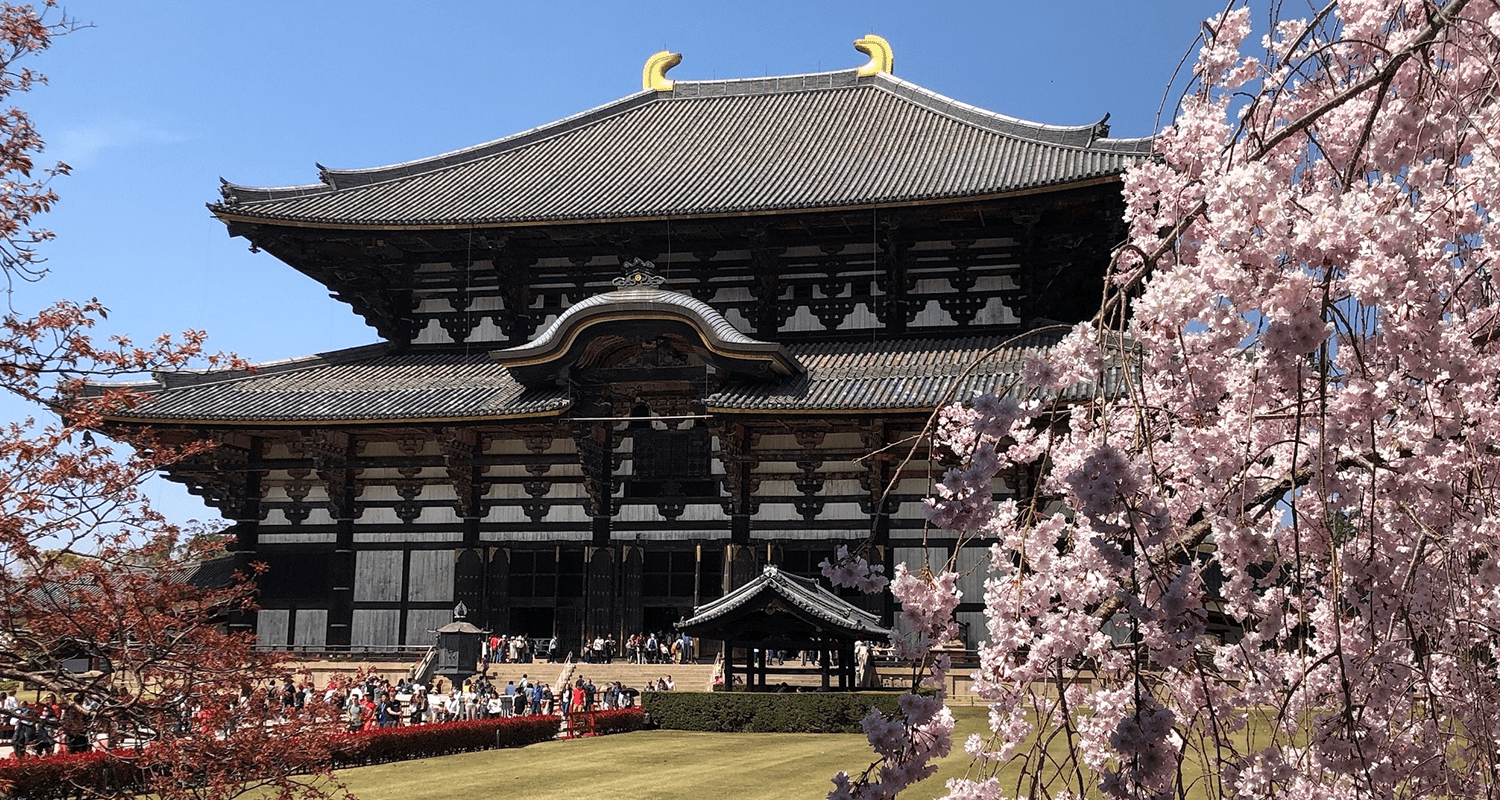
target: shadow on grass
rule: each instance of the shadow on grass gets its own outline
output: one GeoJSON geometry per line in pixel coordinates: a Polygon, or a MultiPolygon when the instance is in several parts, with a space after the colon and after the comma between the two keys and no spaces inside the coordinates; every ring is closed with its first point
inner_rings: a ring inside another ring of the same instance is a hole
{"type": "MultiPolygon", "coordinates": [[[[344,770],[337,773],[360,800],[450,800],[454,798],[523,797],[527,800],[592,800],[614,796],[634,800],[662,800],[823,798],[832,787],[829,779],[841,769],[856,774],[870,763],[872,754],[862,734],[730,734],[671,731],[649,731],[570,741],[553,741],[517,749],[488,751],[344,770]]],[[[901,795],[912,800],[928,800],[946,795],[946,779],[966,776],[972,764],[962,745],[971,733],[988,734],[986,707],[960,706],[953,709],[957,721],[954,753],[939,763],[939,773],[901,795]]],[[[1001,770],[1003,789],[1014,792],[1022,764],[1014,760],[1001,770]]],[[[1053,757],[1062,759],[1062,736],[1053,743],[1053,757]]],[[[1188,797],[1202,796],[1199,782],[1188,797]]]]}

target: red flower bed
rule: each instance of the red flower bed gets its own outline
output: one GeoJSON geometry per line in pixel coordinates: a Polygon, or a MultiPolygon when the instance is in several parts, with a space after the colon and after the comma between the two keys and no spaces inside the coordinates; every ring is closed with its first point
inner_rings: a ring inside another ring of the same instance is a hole
{"type": "Polygon", "coordinates": [[[560,721],[557,717],[544,715],[454,722],[430,725],[362,731],[336,737],[332,743],[333,765],[338,768],[506,747],[518,747],[555,738],[559,731],[560,721]]]}
{"type": "Polygon", "coordinates": [[[133,793],[144,788],[145,776],[136,765],[133,754],[128,752],[114,753],[100,751],[87,753],[0,760],[0,795],[10,798],[33,800],[49,800],[90,794],[133,793]]]}
{"type": "Polygon", "coordinates": [[[637,731],[643,729],[645,722],[645,713],[643,708],[629,708],[623,709],[594,712],[592,731],[594,735],[604,735],[616,733],[637,731]]]}
{"type": "MultiPolygon", "coordinates": [[[[469,721],[365,731],[336,736],[330,746],[333,767],[347,767],[506,747],[517,747],[556,738],[561,722],[555,715],[469,721]]],[[[72,755],[0,760],[0,797],[16,800],[59,800],[81,795],[108,794],[128,795],[146,791],[146,775],[136,766],[136,754],[126,751],[115,753],[99,752],[72,755]]]]}

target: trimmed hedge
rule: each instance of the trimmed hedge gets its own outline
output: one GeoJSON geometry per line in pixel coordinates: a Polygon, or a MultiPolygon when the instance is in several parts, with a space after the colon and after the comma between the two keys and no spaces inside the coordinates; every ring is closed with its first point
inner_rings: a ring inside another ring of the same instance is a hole
{"type": "Polygon", "coordinates": [[[630,732],[641,730],[645,724],[645,710],[638,708],[631,708],[593,712],[593,717],[590,729],[593,735],[599,736],[617,733],[630,732]]]}
{"type": "Polygon", "coordinates": [[[861,721],[873,705],[889,713],[896,710],[899,692],[758,693],[736,692],[694,692],[673,691],[642,693],[643,707],[654,723],[665,729],[714,732],[754,732],[857,733],[861,731],[861,721]]]}
{"type": "Polygon", "coordinates": [[[144,790],[146,778],[137,765],[133,753],[125,751],[118,754],[101,751],[85,753],[0,760],[0,796],[33,800],[51,800],[91,794],[132,794],[144,790]]]}
{"type": "Polygon", "coordinates": [[[561,722],[555,715],[487,719],[385,729],[374,729],[335,736],[331,744],[333,765],[337,768],[365,765],[508,747],[517,747],[553,739],[557,736],[561,722]]]}
{"type": "MultiPolygon", "coordinates": [[[[489,719],[365,731],[336,735],[329,744],[333,767],[340,768],[507,747],[517,747],[553,739],[558,735],[561,720],[554,715],[489,719]]],[[[117,753],[100,752],[0,760],[0,797],[22,800],[59,800],[85,794],[135,794],[146,791],[147,777],[137,765],[136,754],[126,750],[117,753]]],[[[628,720],[611,718],[595,724],[613,726],[607,732],[639,729],[626,727],[628,720]]]]}

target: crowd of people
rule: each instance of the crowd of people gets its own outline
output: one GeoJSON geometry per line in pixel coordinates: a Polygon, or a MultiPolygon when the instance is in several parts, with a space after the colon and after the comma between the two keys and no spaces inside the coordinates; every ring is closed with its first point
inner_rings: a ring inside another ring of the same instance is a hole
{"type": "MultiPolygon", "coordinates": [[[[330,685],[323,700],[331,707],[342,709],[351,731],[455,721],[544,714],[555,715],[634,707],[639,691],[616,681],[597,685],[590,679],[580,676],[572,683],[555,690],[551,684],[532,680],[526,673],[518,680],[508,680],[502,688],[484,674],[449,687],[440,676],[430,687],[403,679],[394,684],[368,677],[363,683],[347,686],[330,685]]],[[[676,686],[669,677],[648,686],[648,690],[667,690],[676,686]]]]}
{"type": "Polygon", "coordinates": [[[538,659],[551,661],[555,660],[560,643],[555,635],[546,641],[538,639],[534,640],[524,635],[491,634],[481,640],[481,657],[486,671],[489,664],[516,663],[530,663],[538,659]]]}
{"type": "MultiPolygon", "coordinates": [[[[631,635],[621,644],[613,634],[583,640],[577,657],[586,663],[611,663],[617,658],[623,658],[632,663],[686,663],[695,659],[694,640],[686,634],[668,635],[644,632],[631,635]]],[[[484,670],[493,664],[516,664],[540,661],[556,662],[562,660],[564,653],[558,638],[554,636],[549,639],[533,639],[523,635],[492,634],[482,640],[481,658],[484,670]]]]}
{"type": "MultiPolygon", "coordinates": [[[[545,714],[560,715],[635,707],[641,690],[613,681],[597,683],[582,675],[559,689],[524,674],[517,680],[507,680],[503,687],[484,673],[455,686],[440,676],[427,685],[401,678],[394,683],[371,673],[357,680],[334,675],[320,694],[308,679],[295,683],[290,677],[258,686],[246,685],[228,707],[231,711],[255,706],[269,712],[270,718],[284,720],[306,714],[342,721],[351,732],[456,721],[545,714]]],[[[10,726],[12,754],[16,758],[87,752],[98,745],[83,714],[50,694],[36,701],[20,700],[16,691],[0,694],[0,727],[10,726]]],[[[223,736],[233,735],[237,713],[218,716],[220,729],[210,728],[212,715],[201,708],[184,708],[179,726],[200,725],[204,731],[223,736]]],[[[676,684],[669,675],[646,683],[643,691],[670,691],[676,684]]]]}
{"type": "Polygon", "coordinates": [[[629,663],[644,664],[688,663],[695,659],[693,638],[685,634],[668,637],[653,633],[637,633],[627,637],[622,653],[613,635],[594,638],[584,652],[585,660],[591,663],[612,663],[614,658],[623,656],[629,663]]]}
{"type": "Polygon", "coordinates": [[[15,757],[51,755],[61,750],[68,753],[87,752],[92,745],[86,732],[86,722],[80,712],[70,705],[59,702],[56,694],[50,693],[35,701],[23,700],[12,690],[0,695],[0,709],[12,728],[11,743],[15,757]]]}
{"type": "MultiPolygon", "coordinates": [[[[559,687],[523,675],[502,685],[490,678],[490,664],[527,664],[539,658],[557,659],[557,637],[546,642],[521,636],[491,635],[483,641],[480,674],[455,686],[439,676],[429,685],[400,678],[395,683],[372,674],[355,679],[335,675],[320,693],[308,677],[296,682],[291,677],[241,687],[238,697],[227,700],[216,708],[230,713],[214,714],[199,706],[184,706],[177,724],[184,730],[190,725],[223,736],[231,735],[242,717],[288,720],[294,717],[341,720],[352,731],[454,721],[545,714],[567,714],[634,707],[641,691],[671,691],[677,686],[669,674],[646,682],[642,688],[628,687],[617,681],[594,682],[581,676],[559,687]]],[[[99,737],[114,738],[117,731],[91,731],[89,715],[76,704],[61,703],[53,693],[34,700],[22,700],[14,690],[0,694],[0,735],[9,727],[12,753],[16,758],[90,751],[99,737]]],[[[668,638],[651,632],[628,636],[621,653],[613,635],[586,642],[581,659],[587,663],[609,663],[620,656],[635,664],[683,663],[693,659],[693,639],[685,635],[668,638]]]]}

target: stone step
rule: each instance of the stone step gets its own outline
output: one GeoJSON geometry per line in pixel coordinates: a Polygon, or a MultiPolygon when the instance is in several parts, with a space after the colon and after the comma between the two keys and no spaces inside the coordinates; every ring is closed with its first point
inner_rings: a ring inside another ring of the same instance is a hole
{"type": "MultiPolygon", "coordinates": [[[[572,681],[583,676],[598,685],[618,681],[625,687],[641,688],[649,681],[655,681],[670,675],[678,689],[699,691],[709,688],[715,666],[711,663],[665,664],[633,664],[621,661],[610,663],[575,663],[572,673],[572,681]]],[[[560,664],[538,662],[517,664],[505,663],[489,665],[490,680],[500,686],[509,681],[519,681],[523,673],[531,680],[555,685],[564,666],[560,664]]]]}

